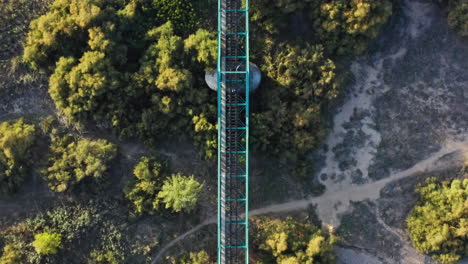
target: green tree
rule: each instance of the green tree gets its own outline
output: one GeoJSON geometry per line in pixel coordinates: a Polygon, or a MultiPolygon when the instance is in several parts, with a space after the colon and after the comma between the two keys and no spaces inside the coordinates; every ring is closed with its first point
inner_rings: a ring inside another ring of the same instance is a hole
{"type": "Polygon", "coordinates": [[[173,212],[178,212],[185,211],[189,212],[193,210],[199,198],[199,195],[203,185],[196,181],[193,176],[187,177],[183,176],[180,174],[175,174],[165,181],[160,192],[158,194],[158,198],[160,198],[167,208],[172,208],[173,212]]]}
{"type": "Polygon", "coordinates": [[[28,171],[28,165],[31,154],[31,148],[34,143],[35,137],[35,126],[27,124],[21,119],[14,121],[9,121],[0,123],[0,194],[10,195],[16,191],[23,181],[28,171]]]}
{"type": "Polygon", "coordinates": [[[168,169],[167,164],[159,158],[153,157],[142,157],[134,169],[133,174],[135,178],[125,187],[125,196],[130,201],[133,208],[133,212],[139,215],[146,213],[152,214],[159,209],[160,202],[157,196],[158,193],[161,189],[163,181],[168,169]]]}
{"type": "Polygon", "coordinates": [[[6,244],[3,249],[3,253],[1,257],[0,258],[0,264],[21,264],[21,252],[15,248],[13,244],[6,244]]]}
{"type": "Polygon", "coordinates": [[[408,231],[414,246],[419,251],[432,256],[442,263],[454,263],[467,255],[468,221],[468,179],[439,182],[434,178],[430,178],[427,182],[425,186],[420,187],[416,190],[420,197],[419,201],[409,214],[407,220],[408,231]]]}
{"type": "Polygon", "coordinates": [[[335,0],[329,0],[321,3],[319,8],[311,10],[312,14],[320,17],[316,24],[317,26],[316,31],[321,39],[321,43],[331,51],[338,54],[350,54],[363,52],[367,46],[368,42],[377,36],[381,28],[387,21],[392,13],[392,2],[385,0],[355,0],[351,1],[335,0]]]}
{"type": "Polygon", "coordinates": [[[116,146],[103,139],[94,140],[85,138],[76,139],[70,135],[62,137],[52,137],[51,154],[49,158],[49,166],[43,171],[49,182],[49,187],[56,192],[63,192],[71,189],[86,179],[103,180],[109,167],[109,163],[114,159],[117,153],[116,146]]]}
{"type": "Polygon", "coordinates": [[[43,233],[39,233],[34,236],[35,240],[32,244],[36,251],[38,253],[43,255],[56,254],[61,247],[62,249],[62,237],[60,234],[54,233],[49,233],[45,232],[43,233]]]}
{"type": "Polygon", "coordinates": [[[253,129],[252,133],[254,146],[261,151],[280,158],[284,161],[293,162],[297,161],[306,153],[318,145],[325,136],[325,126],[322,120],[322,107],[335,98],[339,91],[339,80],[336,76],[336,68],[334,63],[324,55],[323,46],[311,46],[307,45],[304,47],[283,45],[278,48],[279,53],[268,56],[263,69],[267,76],[266,82],[269,88],[261,91],[259,99],[260,107],[258,113],[253,113],[252,123],[253,129]]]}
{"type": "Polygon", "coordinates": [[[185,52],[189,54],[189,57],[193,58],[197,61],[205,65],[205,71],[213,70],[216,66],[217,58],[217,50],[218,46],[217,43],[216,34],[202,29],[199,29],[196,33],[189,36],[184,42],[185,52]]]}
{"type": "Polygon", "coordinates": [[[464,37],[468,37],[468,2],[463,0],[450,0],[449,3],[448,21],[450,26],[457,31],[460,35],[464,37]]]}
{"type": "Polygon", "coordinates": [[[213,130],[205,130],[200,133],[195,132],[194,117],[203,117],[213,123],[215,122],[215,98],[211,97],[202,79],[194,76],[203,76],[203,70],[208,67],[212,67],[216,56],[216,35],[202,29],[191,35],[198,23],[192,3],[185,1],[177,1],[155,0],[147,1],[99,0],[73,1],[55,0],[47,13],[32,22],[25,48],[23,59],[34,68],[38,68],[53,72],[49,80],[49,92],[59,111],[69,120],[83,126],[91,122],[111,128],[123,138],[137,137],[150,144],[157,144],[161,138],[190,138],[195,140],[203,153],[212,153],[213,130]]]}
{"type": "Polygon", "coordinates": [[[334,263],[335,257],[333,249],[337,239],[333,234],[329,234],[312,225],[304,223],[296,219],[289,217],[284,220],[261,217],[253,220],[253,231],[250,236],[253,236],[253,243],[261,258],[262,263],[295,264],[334,263]]]}

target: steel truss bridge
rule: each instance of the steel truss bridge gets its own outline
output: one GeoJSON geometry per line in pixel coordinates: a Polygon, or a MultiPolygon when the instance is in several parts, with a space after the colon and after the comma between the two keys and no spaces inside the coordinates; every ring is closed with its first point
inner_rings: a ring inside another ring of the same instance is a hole
{"type": "Polygon", "coordinates": [[[249,243],[248,238],[249,229],[248,224],[249,196],[248,192],[249,180],[249,112],[250,73],[249,68],[249,21],[248,0],[218,0],[218,59],[217,63],[218,107],[218,264],[235,264],[248,263],[249,254],[248,247],[249,243]]]}

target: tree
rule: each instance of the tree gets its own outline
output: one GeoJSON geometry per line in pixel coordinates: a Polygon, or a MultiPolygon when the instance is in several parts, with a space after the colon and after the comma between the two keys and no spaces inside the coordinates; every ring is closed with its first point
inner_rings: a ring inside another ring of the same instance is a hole
{"type": "Polygon", "coordinates": [[[63,192],[71,189],[80,183],[85,180],[103,180],[109,167],[109,163],[114,159],[117,153],[116,146],[103,139],[94,140],[85,138],[77,139],[72,136],[68,135],[63,137],[56,136],[52,138],[51,153],[49,160],[49,166],[43,171],[49,182],[49,187],[56,192],[63,192]]]}
{"type": "Polygon", "coordinates": [[[265,81],[270,88],[260,91],[259,101],[261,106],[258,112],[253,114],[252,123],[253,129],[252,133],[254,146],[261,151],[280,158],[285,162],[297,162],[306,153],[320,144],[325,135],[324,123],[321,115],[322,107],[335,98],[339,91],[339,81],[335,73],[336,68],[334,63],[324,55],[324,50],[322,46],[314,46],[306,45],[305,47],[282,45],[278,49],[278,54],[273,53],[266,58],[266,63],[263,69],[268,77],[265,81]]]}
{"type": "Polygon", "coordinates": [[[468,232],[467,222],[468,216],[468,179],[439,182],[434,178],[430,178],[424,186],[419,187],[416,191],[420,197],[418,202],[409,214],[407,220],[408,232],[415,248],[422,253],[430,255],[442,263],[453,263],[466,256],[468,232]]]}
{"type": "Polygon", "coordinates": [[[185,177],[180,174],[175,174],[165,181],[160,192],[158,193],[158,197],[164,203],[166,208],[172,208],[173,212],[178,212],[185,211],[189,212],[193,210],[199,198],[199,195],[203,185],[196,181],[193,176],[185,177]]]}
{"type": "Polygon", "coordinates": [[[23,118],[15,121],[9,121],[0,123],[0,194],[10,195],[16,191],[23,181],[28,171],[28,165],[31,154],[31,148],[35,140],[35,126],[24,123],[23,118]]]}
{"type": "Polygon", "coordinates": [[[250,233],[253,238],[253,244],[263,263],[294,264],[334,263],[335,257],[333,249],[337,239],[333,234],[329,234],[312,225],[304,223],[296,219],[289,217],[284,220],[261,217],[253,220],[253,232],[250,233]]]}
{"type": "Polygon", "coordinates": [[[184,42],[184,48],[191,58],[193,58],[197,61],[205,65],[205,71],[213,70],[216,66],[217,58],[217,50],[218,46],[217,43],[216,34],[202,29],[200,29],[194,34],[189,36],[184,42]]]}
{"type": "Polygon", "coordinates": [[[124,139],[137,137],[149,144],[154,145],[169,135],[175,138],[187,137],[195,140],[203,153],[212,152],[211,145],[214,131],[203,131],[199,136],[194,130],[193,117],[202,116],[215,123],[215,99],[210,96],[202,78],[194,78],[194,73],[198,76],[203,76],[203,70],[214,65],[216,54],[216,35],[201,29],[191,36],[199,22],[191,2],[183,1],[155,0],[145,1],[99,0],[73,1],[55,0],[47,13],[32,22],[25,48],[23,59],[33,68],[42,69],[52,73],[49,80],[49,92],[59,111],[69,120],[81,126],[94,122],[105,128],[111,128],[124,139]]]}
{"type": "Polygon", "coordinates": [[[133,173],[134,179],[125,187],[125,196],[130,202],[133,208],[133,212],[138,215],[145,213],[153,214],[155,212],[159,209],[160,201],[157,196],[158,193],[161,189],[163,181],[168,169],[166,162],[159,158],[155,157],[142,157],[134,169],[133,173]]]}
{"type": "Polygon", "coordinates": [[[49,233],[45,232],[43,233],[39,233],[34,236],[35,240],[32,244],[35,249],[37,253],[44,255],[57,254],[58,250],[63,247],[62,246],[62,237],[60,234],[54,233],[49,233]]]}
{"type": "Polygon", "coordinates": [[[320,18],[316,23],[317,27],[316,32],[321,39],[321,43],[333,53],[342,54],[350,54],[363,52],[367,46],[368,42],[377,36],[381,28],[387,21],[392,13],[392,2],[385,0],[355,0],[351,1],[333,0],[325,1],[317,8],[311,10],[312,14],[320,18]]]}
{"type": "Polygon", "coordinates": [[[15,248],[13,244],[6,244],[3,249],[3,253],[1,257],[0,258],[0,264],[21,264],[21,252],[15,248]]]}
{"type": "Polygon", "coordinates": [[[467,2],[463,0],[450,0],[449,3],[448,21],[450,26],[455,30],[462,36],[464,37],[468,37],[468,2],[467,2]]]}

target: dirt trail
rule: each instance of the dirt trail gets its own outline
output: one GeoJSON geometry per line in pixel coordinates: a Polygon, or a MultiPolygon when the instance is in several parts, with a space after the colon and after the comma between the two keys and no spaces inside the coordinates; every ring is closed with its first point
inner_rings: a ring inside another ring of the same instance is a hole
{"type": "MultiPolygon", "coordinates": [[[[390,177],[364,185],[351,185],[347,188],[336,192],[332,191],[328,191],[322,196],[276,204],[250,211],[250,216],[256,216],[271,213],[279,213],[288,212],[306,209],[310,204],[317,204],[319,218],[326,224],[331,225],[335,225],[339,224],[338,215],[347,211],[349,208],[350,201],[377,200],[380,196],[380,192],[387,184],[410,176],[420,172],[426,172],[436,169],[440,170],[449,165],[437,161],[449,154],[456,153],[460,155],[468,156],[468,140],[460,142],[452,141],[446,143],[443,148],[426,159],[419,162],[409,169],[395,173],[390,177]]],[[[205,220],[204,222],[179,236],[170,242],[159,251],[155,256],[150,264],[155,264],[165,253],[169,249],[177,243],[208,225],[216,223],[216,217],[205,220]]]]}

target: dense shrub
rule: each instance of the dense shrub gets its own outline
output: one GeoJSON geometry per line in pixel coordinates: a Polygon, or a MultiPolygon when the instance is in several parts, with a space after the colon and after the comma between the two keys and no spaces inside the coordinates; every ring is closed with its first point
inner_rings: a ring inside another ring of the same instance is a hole
{"type": "Polygon", "coordinates": [[[449,10],[448,17],[449,25],[457,31],[460,35],[464,37],[468,37],[468,2],[464,0],[450,0],[449,3],[449,10]]]}
{"type": "Polygon", "coordinates": [[[51,153],[49,159],[49,166],[43,171],[49,182],[49,187],[56,192],[63,192],[72,189],[80,183],[94,181],[94,183],[98,183],[104,179],[109,168],[109,163],[115,158],[117,151],[117,147],[103,139],[94,140],[85,138],[77,139],[72,136],[68,135],[63,137],[53,136],[51,147],[51,153]]]}
{"type": "Polygon", "coordinates": [[[60,234],[55,233],[51,233],[43,232],[45,233],[41,233],[34,235],[35,239],[33,243],[32,244],[35,249],[37,253],[45,255],[53,254],[57,254],[58,250],[62,247],[62,238],[60,234]]]}
{"type": "Polygon", "coordinates": [[[129,228],[127,224],[127,216],[122,213],[122,208],[114,201],[110,201],[104,197],[100,197],[98,201],[90,201],[83,204],[69,203],[65,201],[60,201],[60,205],[41,212],[34,216],[15,223],[0,230],[0,236],[4,243],[14,245],[8,256],[16,256],[18,263],[38,264],[47,263],[85,263],[89,264],[106,263],[111,263],[115,260],[119,263],[140,263],[141,252],[130,252],[128,245],[140,245],[140,241],[124,230],[129,228]],[[130,255],[139,261],[124,261],[130,255]],[[56,234],[61,234],[60,244],[56,234]],[[53,254],[54,248],[58,250],[57,254],[53,254]],[[59,243],[62,247],[56,247],[59,243]],[[35,248],[40,249],[37,253],[35,248]],[[41,233],[41,236],[34,236],[41,233]]]}
{"type": "Polygon", "coordinates": [[[28,172],[27,168],[31,154],[31,148],[35,139],[35,126],[27,124],[21,119],[16,121],[9,121],[0,123],[0,194],[10,195],[16,191],[23,181],[28,172]]]}
{"type": "Polygon", "coordinates": [[[420,198],[417,204],[410,213],[407,219],[408,231],[414,246],[419,251],[432,256],[442,263],[454,263],[467,255],[468,241],[467,218],[468,220],[468,179],[438,182],[433,178],[428,180],[427,184],[417,189],[420,198]]]}
{"type": "Polygon", "coordinates": [[[290,32],[301,32],[297,29],[303,27],[297,23],[303,24],[308,30],[306,41],[311,41],[316,44],[322,44],[331,53],[335,55],[359,53],[363,51],[369,41],[376,37],[383,24],[385,24],[392,12],[392,6],[391,1],[385,0],[355,0],[351,1],[335,0],[313,0],[309,1],[293,0],[282,0],[278,1],[270,0],[252,0],[251,3],[253,26],[257,25],[257,29],[274,35],[279,34],[287,34],[290,32]],[[293,22],[299,17],[302,21],[298,22],[293,22]],[[273,8],[264,8],[266,5],[273,8]]]}
{"type": "Polygon", "coordinates": [[[167,162],[161,158],[155,157],[142,157],[134,169],[133,173],[134,177],[129,183],[124,190],[126,198],[130,201],[134,214],[139,215],[146,213],[153,214],[164,204],[167,209],[171,208],[174,212],[191,211],[196,205],[202,185],[195,180],[194,177],[184,177],[179,174],[175,174],[169,177],[169,168],[167,162]]]}
{"type": "Polygon", "coordinates": [[[158,198],[164,203],[166,208],[171,208],[174,212],[178,212],[185,211],[189,212],[193,210],[198,201],[200,192],[203,186],[202,184],[195,180],[193,176],[189,177],[183,176],[180,174],[176,174],[165,180],[161,190],[158,194],[158,198]]]}
{"type": "Polygon", "coordinates": [[[22,263],[20,261],[21,252],[15,248],[16,247],[12,244],[6,244],[3,249],[3,253],[0,258],[0,264],[18,264],[22,263]]]}
{"type": "Polygon", "coordinates": [[[145,213],[152,214],[158,210],[160,205],[160,201],[157,196],[158,193],[161,189],[165,177],[167,176],[168,170],[167,164],[159,158],[151,157],[142,157],[134,169],[133,174],[135,178],[131,181],[129,183],[125,190],[125,196],[130,202],[134,213],[138,215],[145,213]]]}
{"type": "Polygon", "coordinates": [[[278,53],[272,53],[265,58],[266,62],[263,69],[268,78],[264,83],[268,88],[260,91],[259,102],[261,110],[253,114],[252,121],[254,128],[252,132],[253,144],[260,150],[290,162],[301,160],[303,155],[319,144],[325,135],[325,125],[321,115],[322,107],[336,97],[339,91],[339,82],[335,72],[335,64],[324,55],[323,46],[310,46],[302,47],[285,45],[276,48],[278,53]]]}
{"type": "Polygon", "coordinates": [[[253,238],[254,251],[259,263],[298,264],[305,264],[334,263],[335,257],[333,249],[337,239],[331,234],[329,234],[312,225],[304,223],[296,219],[289,217],[284,220],[261,217],[253,220],[253,231],[250,233],[253,238]]]}
{"type": "Polygon", "coordinates": [[[49,92],[59,111],[70,120],[83,126],[90,122],[96,122],[102,127],[110,127],[122,137],[138,137],[148,143],[155,144],[162,138],[193,138],[201,148],[203,153],[212,154],[212,140],[215,134],[215,129],[196,132],[194,118],[202,118],[211,123],[215,122],[215,95],[209,91],[203,81],[203,69],[213,67],[217,47],[215,34],[199,29],[193,36],[198,19],[190,2],[157,0],[148,1],[98,0],[75,0],[71,1],[55,0],[48,13],[32,22],[23,58],[33,68],[45,69],[53,73],[49,81],[49,92]]]}

